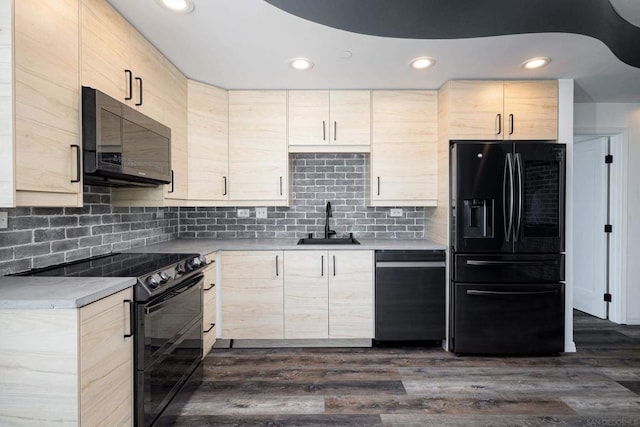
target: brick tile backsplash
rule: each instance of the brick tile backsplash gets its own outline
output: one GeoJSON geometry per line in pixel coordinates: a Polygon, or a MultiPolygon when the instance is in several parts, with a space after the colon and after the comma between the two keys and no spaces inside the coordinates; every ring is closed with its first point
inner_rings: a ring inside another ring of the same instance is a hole
{"type": "Polygon", "coordinates": [[[80,208],[26,208],[0,209],[9,213],[9,228],[0,232],[0,275],[12,273],[129,249],[178,238],[300,238],[312,232],[317,238],[324,233],[326,201],[332,202],[333,215],[329,223],[339,236],[353,232],[357,238],[393,238],[422,239],[425,233],[425,213],[422,207],[402,207],[403,217],[390,217],[388,207],[366,207],[368,183],[367,179],[368,154],[323,154],[292,154],[292,199],[290,207],[267,207],[267,219],[256,218],[255,207],[249,207],[250,218],[238,218],[236,207],[197,207],[169,208],[111,207],[111,190],[106,187],[84,186],[84,206],[80,208]]]}
{"type": "Polygon", "coordinates": [[[357,238],[396,238],[419,239],[424,237],[424,207],[402,207],[403,217],[389,217],[389,207],[366,207],[368,181],[367,180],[368,154],[327,154],[313,153],[292,155],[292,198],[291,207],[267,207],[267,219],[256,218],[255,208],[247,208],[250,212],[250,218],[237,218],[237,208],[203,207],[180,209],[180,237],[187,238],[301,238],[312,232],[316,237],[323,235],[324,231],[326,202],[331,201],[333,214],[329,225],[341,236],[353,231],[357,238]]]}
{"type": "Polygon", "coordinates": [[[0,275],[12,273],[107,253],[114,251],[119,251],[177,238],[178,232],[179,208],[144,208],[112,207],[110,203],[111,189],[104,187],[84,187],[84,208],[27,208],[1,209],[8,212],[9,228],[5,230],[0,230],[0,275]],[[165,216],[161,219],[156,218],[160,209],[165,216]]]}

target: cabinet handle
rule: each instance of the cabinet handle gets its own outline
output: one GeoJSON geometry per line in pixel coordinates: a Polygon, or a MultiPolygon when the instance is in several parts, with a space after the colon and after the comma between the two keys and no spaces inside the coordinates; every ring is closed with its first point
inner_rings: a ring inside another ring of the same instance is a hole
{"type": "Polygon", "coordinates": [[[70,182],[72,183],[76,183],[80,182],[81,178],[81,149],[79,145],[75,144],[71,144],[70,147],[76,149],[76,179],[71,179],[70,182]]]}
{"type": "Polygon", "coordinates": [[[321,275],[323,278],[324,274],[324,256],[321,256],[321,275]]]}
{"type": "Polygon", "coordinates": [[[132,99],[133,87],[133,75],[131,70],[127,69],[124,70],[128,81],[128,93],[125,97],[124,99],[126,100],[130,100],[132,99]]]}
{"type": "Polygon", "coordinates": [[[380,178],[378,175],[377,180],[377,195],[380,196],[380,178]]]}
{"type": "Polygon", "coordinates": [[[125,334],[124,333],[124,338],[128,338],[133,337],[134,333],[134,327],[133,323],[134,315],[134,303],[131,299],[122,300],[124,304],[125,303],[129,305],[129,333],[125,334]]]}
{"type": "Polygon", "coordinates": [[[210,327],[208,329],[204,330],[203,329],[203,333],[207,333],[211,331],[215,326],[215,323],[210,323],[210,327]]]}
{"type": "Polygon", "coordinates": [[[143,82],[142,78],[138,77],[135,77],[135,79],[139,84],[139,101],[134,105],[138,106],[141,106],[143,103],[143,82]]]}
{"type": "Polygon", "coordinates": [[[281,176],[279,178],[279,182],[280,194],[282,197],[283,193],[283,177],[281,176]]]}
{"type": "Polygon", "coordinates": [[[172,168],[171,173],[171,189],[167,192],[169,193],[173,193],[174,191],[174,171],[172,168]]]}
{"type": "Polygon", "coordinates": [[[502,132],[502,122],[501,115],[499,112],[496,116],[496,135],[500,135],[502,132]]]}
{"type": "Polygon", "coordinates": [[[224,185],[224,189],[223,196],[226,196],[227,194],[227,177],[225,176],[223,176],[224,185]]]}
{"type": "Polygon", "coordinates": [[[334,254],[333,259],[333,276],[336,276],[336,258],[334,254]]]}
{"type": "Polygon", "coordinates": [[[215,287],[215,283],[211,283],[209,287],[207,288],[203,288],[203,292],[204,290],[205,292],[210,290],[214,288],[215,287]]]}
{"type": "Polygon", "coordinates": [[[278,255],[276,255],[275,260],[275,267],[276,277],[280,276],[279,275],[279,271],[278,264],[279,259],[278,255]]]}
{"type": "Polygon", "coordinates": [[[509,120],[510,126],[509,133],[511,136],[514,132],[514,116],[513,114],[509,114],[509,120]]]}
{"type": "Polygon", "coordinates": [[[323,141],[327,140],[326,139],[326,123],[323,119],[322,125],[323,129],[323,141]]]}
{"type": "Polygon", "coordinates": [[[334,141],[336,141],[337,137],[337,121],[334,121],[334,141]]]}

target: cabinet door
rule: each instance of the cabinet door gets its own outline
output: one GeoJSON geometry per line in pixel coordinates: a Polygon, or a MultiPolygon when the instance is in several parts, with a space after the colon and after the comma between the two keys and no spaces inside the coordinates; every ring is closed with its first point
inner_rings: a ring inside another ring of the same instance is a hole
{"type": "Polygon", "coordinates": [[[452,81],[448,83],[449,106],[449,139],[485,139],[489,140],[502,139],[504,134],[503,99],[503,81],[452,81]]]}
{"type": "Polygon", "coordinates": [[[373,274],[374,270],[373,255],[372,251],[350,250],[329,251],[329,338],[373,338],[374,334],[373,329],[373,274]]]}
{"type": "Polygon", "coordinates": [[[287,183],[288,165],[287,140],[287,93],[283,91],[230,91],[229,96],[229,185],[230,199],[236,201],[282,201],[285,206],[288,199],[287,183]]]}
{"type": "Polygon", "coordinates": [[[558,106],[558,80],[542,80],[540,81],[504,81],[504,88],[505,138],[515,140],[557,140],[558,106]]]}
{"type": "Polygon", "coordinates": [[[319,339],[328,337],[328,251],[304,251],[285,251],[284,300],[284,338],[289,339],[300,338],[319,339]]]}
{"type": "Polygon", "coordinates": [[[206,256],[208,260],[214,259],[204,271],[203,304],[203,358],[209,353],[216,340],[216,274],[215,253],[206,256]]]}
{"type": "Polygon", "coordinates": [[[370,146],[371,142],[371,91],[330,91],[330,144],[370,146]]]}
{"type": "Polygon", "coordinates": [[[188,160],[187,137],[187,80],[185,76],[167,60],[165,58],[164,65],[166,84],[164,84],[164,90],[165,94],[164,103],[167,115],[165,125],[171,128],[171,155],[172,183],[165,186],[165,199],[172,199],[186,200],[188,196],[188,160]]]}
{"type": "Polygon", "coordinates": [[[165,59],[161,52],[156,49],[147,39],[134,29],[130,27],[130,65],[134,76],[132,100],[129,105],[146,115],[164,124],[169,118],[166,111],[166,105],[163,99],[168,89],[165,85],[166,81],[165,75],[169,72],[168,67],[165,67],[165,59]]]}
{"type": "Polygon", "coordinates": [[[82,85],[93,87],[123,102],[130,96],[128,75],[124,72],[130,66],[129,38],[130,34],[130,27],[126,20],[104,0],[82,0],[81,11],[82,17],[81,24],[82,85]]]}
{"type": "Polygon", "coordinates": [[[330,137],[329,110],[329,91],[289,91],[288,96],[288,119],[289,145],[324,145],[329,144],[330,137]]]}
{"type": "Polygon", "coordinates": [[[228,91],[193,81],[188,81],[188,150],[189,178],[188,191],[190,200],[228,200],[228,91]]]}
{"type": "Polygon", "coordinates": [[[80,309],[80,425],[132,425],[133,397],[133,337],[124,337],[131,332],[129,304],[125,300],[132,301],[133,290],[129,288],[80,309]]]}
{"type": "Polygon", "coordinates": [[[283,251],[229,252],[222,252],[222,281],[221,285],[222,329],[222,337],[226,339],[280,339],[284,338],[283,281],[283,251]]]}
{"type": "Polygon", "coordinates": [[[22,205],[81,206],[80,166],[78,161],[80,138],[79,32],[79,4],[77,0],[68,0],[52,2],[41,0],[15,1],[15,47],[14,51],[15,59],[15,122],[16,188],[19,193],[15,203],[22,205]],[[30,192],[42,192],[44,199],[21,199],[21,189],[28,198],[30,192]]]}
{"type": "Polygon", "coordinates": [[[434,206],[437,200],[437,93],[433,91],[373,91],[373,130],[371,162],[372,168],[371,179],[371,206],[434,206]]]}

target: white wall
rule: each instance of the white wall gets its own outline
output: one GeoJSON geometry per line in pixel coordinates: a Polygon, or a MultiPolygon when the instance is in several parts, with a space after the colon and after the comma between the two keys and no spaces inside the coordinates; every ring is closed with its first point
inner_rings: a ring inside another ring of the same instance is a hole
{"type": "Polygon", "coordinates": [[[622,215],[622,226],[626,226],[626,247],[622,248],[623,255],[626,259],[623,270],[622,285],[626,291],[618,296],[614,294],[612,298],[624,298],[624,302],[621,315],[621,323],[634,324],[640,324],[640,261],[640,221],[638,217],[640,213],[640,103],[629,104],[617,103],[590,103],[586,104],[576,104],[574,110],[574,125],[576,134],[620,134],[626,150],[623,154],[627,163],[626,192],[626,203],[622,215]]]}

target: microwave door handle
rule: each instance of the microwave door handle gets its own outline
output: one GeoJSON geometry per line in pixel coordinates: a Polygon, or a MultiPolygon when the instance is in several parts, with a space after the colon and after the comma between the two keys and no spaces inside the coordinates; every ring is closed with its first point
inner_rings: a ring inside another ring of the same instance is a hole
{"type": "Polygon", "coordinates": [[[518,179],[518,213],[514,233],[514,242],[517,242],[520,234],[521,222],[522,218],[523,202],[523,192],[524,188],[522,178],[522,167],[521,154],[516,152],[515,157],[515,163],[518,179]]]}

